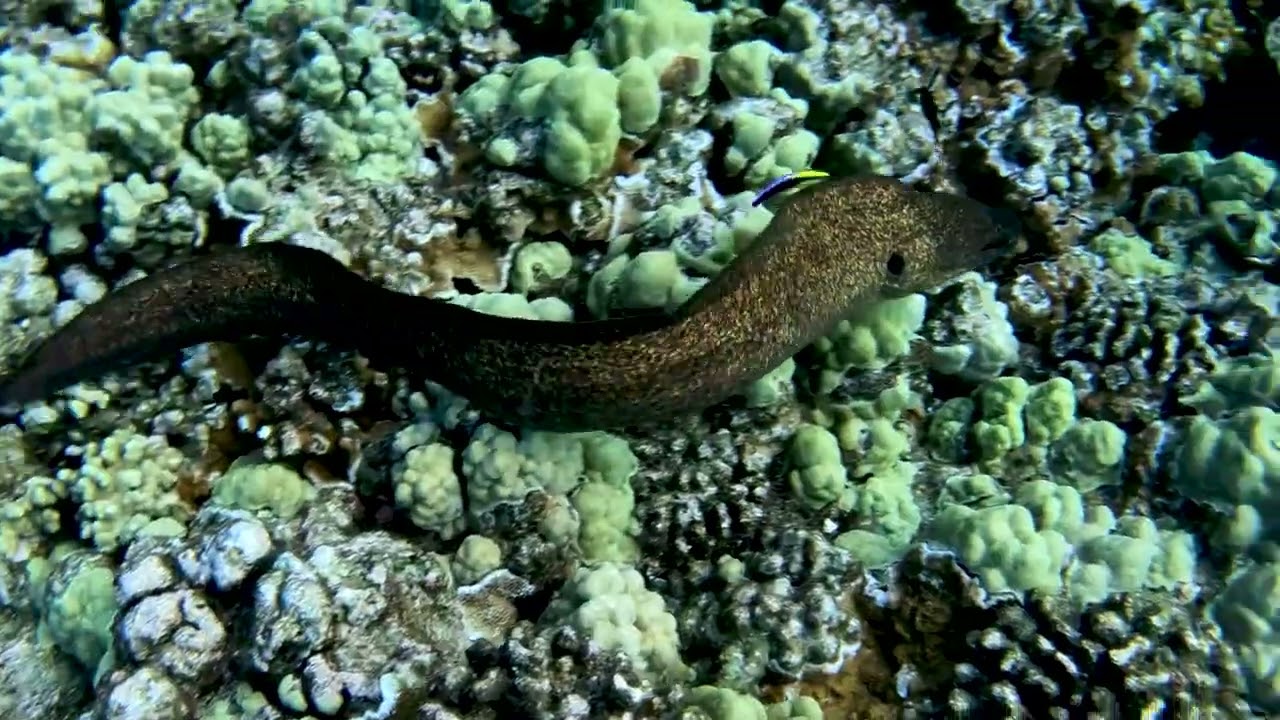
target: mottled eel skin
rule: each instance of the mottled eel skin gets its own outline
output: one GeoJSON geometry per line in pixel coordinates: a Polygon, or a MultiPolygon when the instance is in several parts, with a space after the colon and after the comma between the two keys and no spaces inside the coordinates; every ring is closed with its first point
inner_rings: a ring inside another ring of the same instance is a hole
{"type": "Polygon", "coordinates": [[[916,192],[889,178],[863,177],[832,180],[802,188],[784,201],[761,236],[670,318],[637,318],[567,323],[497,317],[433,299],[396,293],[364,279],[320,251],[278,243],[247,246],[186,261],[118,289],[85,310],[32,351],[0,386],[0,403],[27,402],[107,370],[208,341],[232,341],[251,335],[292,335],[321,339],[360,351],[375,363],[415,368],[492,415],[522,426],[565,431],[640,426],[705,408],[734,394],[819,337],[860,303],[928,288],[985,263],[1009,248],[1018,231],[1015,221],[976,202],[953,194],[916,192]]]}

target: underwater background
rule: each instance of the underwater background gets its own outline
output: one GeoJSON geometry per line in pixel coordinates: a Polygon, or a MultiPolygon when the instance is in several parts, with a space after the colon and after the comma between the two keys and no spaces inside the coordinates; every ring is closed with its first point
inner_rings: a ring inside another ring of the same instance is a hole
{"type": "Polygon", "coordinates": [[[1017,251],[927,291],[862,304],[822,337],[729,401],[649,428],[568,433],[510,425],[418,373],[304,336],[236,337],[110,369],[30,403],[0,407],[0,720],[675,718],[686,720],[957,718],[1280,718],[1280,337],[1280,129],[1280,4],[1269,0],[770,0],[586,2],[567,0],[0,0],[0,369],[18,369],[24,353],[116,288],[218,247],[283,242],[321,250],[380,286],[490,313],[565,322],[675,311],[768,226],[777,206],[752,201],[771,181],[815,167],[834,176],[885,175],[1015,212],[1023,225],[1017,251]]]}

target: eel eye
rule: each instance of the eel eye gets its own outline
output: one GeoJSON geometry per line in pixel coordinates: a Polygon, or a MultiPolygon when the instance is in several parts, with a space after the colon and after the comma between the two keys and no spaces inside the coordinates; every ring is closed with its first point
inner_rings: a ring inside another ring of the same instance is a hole
{"type": "Polygon", "coordinates": [[[889,258],[887,262],[887,271],[892,275],[896,277],[902,275],[906,268],[906,261],[903,255],[894,252],[889,258]]]}

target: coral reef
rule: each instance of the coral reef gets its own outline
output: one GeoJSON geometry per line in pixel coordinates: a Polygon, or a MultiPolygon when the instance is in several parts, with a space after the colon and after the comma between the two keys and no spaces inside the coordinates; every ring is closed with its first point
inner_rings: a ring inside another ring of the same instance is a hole
{"type": "Polygon", "coordinates": [[[503,425],[417,373],[302,337],[201,344],[0,412],[0,716],[64,719],[503,718],[847,718],[1275,717],[1280,711],[1276,658],[1280,576],[1280,374],[1273,328],[1280,310],[1280,157],[1231,122],[1260,110],[1228,101],[1280,92],[1280,23],[1271,4],[1217,0],[875,1],[630,0],[623,2],[444,0],[0,0],[0,371],[102,296],[178,259],[235,245],[284,241],[318,249],[386,287],[487,313],[565,322],[675,311],[753,241],[774,215],[751,200],[767,182],[803,168],[894,176],[921,189],[963,192],[1017,215],[1025,228],[1018,252],[931,290],[854,307],[821,338],[725,403],[656,428],[561,434],[503,425]]]}

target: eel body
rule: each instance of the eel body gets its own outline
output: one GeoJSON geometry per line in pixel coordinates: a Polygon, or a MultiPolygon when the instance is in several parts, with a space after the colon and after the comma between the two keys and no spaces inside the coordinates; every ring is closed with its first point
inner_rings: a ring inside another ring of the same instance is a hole
{"type": "Polygon", "coordinates": [[[88,307],[34,349],[0,385],[0,404],[28,402],[106,371],[208,341],[232,341],[252,335],[292,335],[320,339],[358,350],[374,363],[408,367],[465,397],[480,410],[516,425],[563,431],[637,426],[705,408],[735,394],[824,333],[859,304],[930,288],[1007,250],[1017,233],[1016,222],[977,202],[956,195],[914,191],[887,177],[835,179],[800,189],[784,201],[759,237],[669,318],[628,318],[569,323],[498,317],[447,302],[394,292],[363,278],[320,251],[279,243],[250,245],[185,261],[119,288],[88,307]]]}

